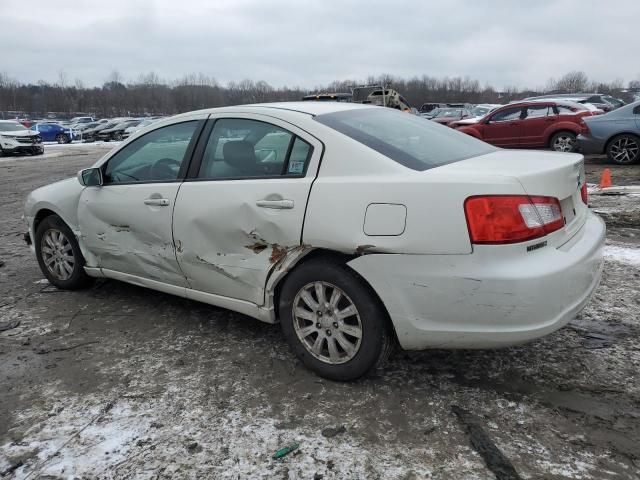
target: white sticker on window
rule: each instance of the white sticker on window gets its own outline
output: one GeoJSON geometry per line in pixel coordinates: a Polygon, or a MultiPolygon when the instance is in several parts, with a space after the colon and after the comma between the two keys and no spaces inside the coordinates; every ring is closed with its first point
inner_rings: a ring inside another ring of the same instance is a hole
{"type": "Polygon", "coordinates": [[[304,166],[305,162],[303,161],[290,161],[288,169],[288,173],[299,174],[303,173],[304,169],[304,166]]]}

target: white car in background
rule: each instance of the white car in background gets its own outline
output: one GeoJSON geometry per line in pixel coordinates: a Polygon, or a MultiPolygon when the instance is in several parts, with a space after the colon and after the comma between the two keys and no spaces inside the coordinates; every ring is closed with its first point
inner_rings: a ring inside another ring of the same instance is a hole
{"type": "Polygon", "coordinates": [[[131,137],[76,177],[37,189],[28,196],[24,213],[41,271],[52,284],[65,290],[85,287],[94,276],[115,279],[227,308],[270,323],[280,322],[285,336],[303,363],[325,378],[350,381],[378,366],[397,342],[403,349],[499,347],[529,341],[561,328],[584,307],[601,278],[604,223],[588,210],[582,155],[502,150],[444,126],[387,108],[336,102],[292,102],[219,108],[188,113],[165,119],[131,137]]]}
{"type": "Polygon", "coordinates": [[[160,119],[144,119],[139,123],[135,125],[126,128],[122,134],[122,139],[127,139],[136,132],[154,123],[160,119]]]}
{"type": "Polygon", "coordinates": [[[477,123],[488,114],[498,108],[502,106],[501,104],[479,104],[470,109],[471,117],[459,120],[452,122],[449,126],[454,128],[458,126],[470,125],[477,123]]]}
{"type": "Polygon", "coordinates": [[[32,155],[40,155],[44,153],[44,148],[40,134],[36,131],[28,129],[18,122],[14,121],[0,121],[0,157],[6,155],[10,155],[18,153],[28,153],[32,155]]]}

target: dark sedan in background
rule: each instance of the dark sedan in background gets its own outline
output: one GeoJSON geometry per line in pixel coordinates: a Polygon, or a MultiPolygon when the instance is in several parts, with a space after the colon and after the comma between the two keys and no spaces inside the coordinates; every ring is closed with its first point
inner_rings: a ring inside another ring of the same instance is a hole
{"type": "Polygon", "coordinates": [[[632,164],[640,161],[640,100],[603,115],[582,118],[588,128],[577,137],[579,148],[583,154],[607,154],[609,160],[618,164],[632,164]]]}

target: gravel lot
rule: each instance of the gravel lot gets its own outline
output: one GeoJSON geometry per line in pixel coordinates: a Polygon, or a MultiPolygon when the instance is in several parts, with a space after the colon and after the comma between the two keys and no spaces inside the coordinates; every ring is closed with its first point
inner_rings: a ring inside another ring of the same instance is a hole
{"type": "MultiPolygon", "coordinates": [[[[235,313],[114,281],[100,281],[89,291],[61,292],[48,285],[21,236],[25,229],[21,219],[24,197],[34,188],[72,175],[100,157],[109,146],[48,146],[45,156],[0,159],[0,293],[0,324],[19,319],[19,326],[0,333],[0,478],[273,478],[514,479],[627,479],[640,478],[640,196],[592,197],[592,207],[603,214],[610,228],[604,279],[588,308],[567,327],[535,343],[515,348],[489,351],[433,351],[396,354],[384,371],[355,383],[341,384],[320,379],[301,366],[289,351],[277,326],[264,324],[235,313]],[[296,441],[300,448],[278,460],[271,459],[275,451],[296,441]]],[[[588,181],[596,182],[603,167],[611,167],[614,184],[640,184],[640,167],[613,167],[594,157],[587,162],[588,181]]]]}

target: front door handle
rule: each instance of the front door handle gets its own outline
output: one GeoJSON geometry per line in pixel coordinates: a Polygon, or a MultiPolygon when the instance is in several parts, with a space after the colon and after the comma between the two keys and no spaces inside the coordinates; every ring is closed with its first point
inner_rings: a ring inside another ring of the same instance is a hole
{"type": "Polygon", "coordinates": [[[257,206],[262,208],[279,209],[294,209],[294,201],[289,199],[273,200],[266,200],[258,200],[256,203],[257,206]]]}
{"type": "Polygon", "coordinates": [[[144,200],[144,204],[146,205],[153,206],[168,206],[170,203],[168,199],[164,198],[148,198],[144,200]]]}

